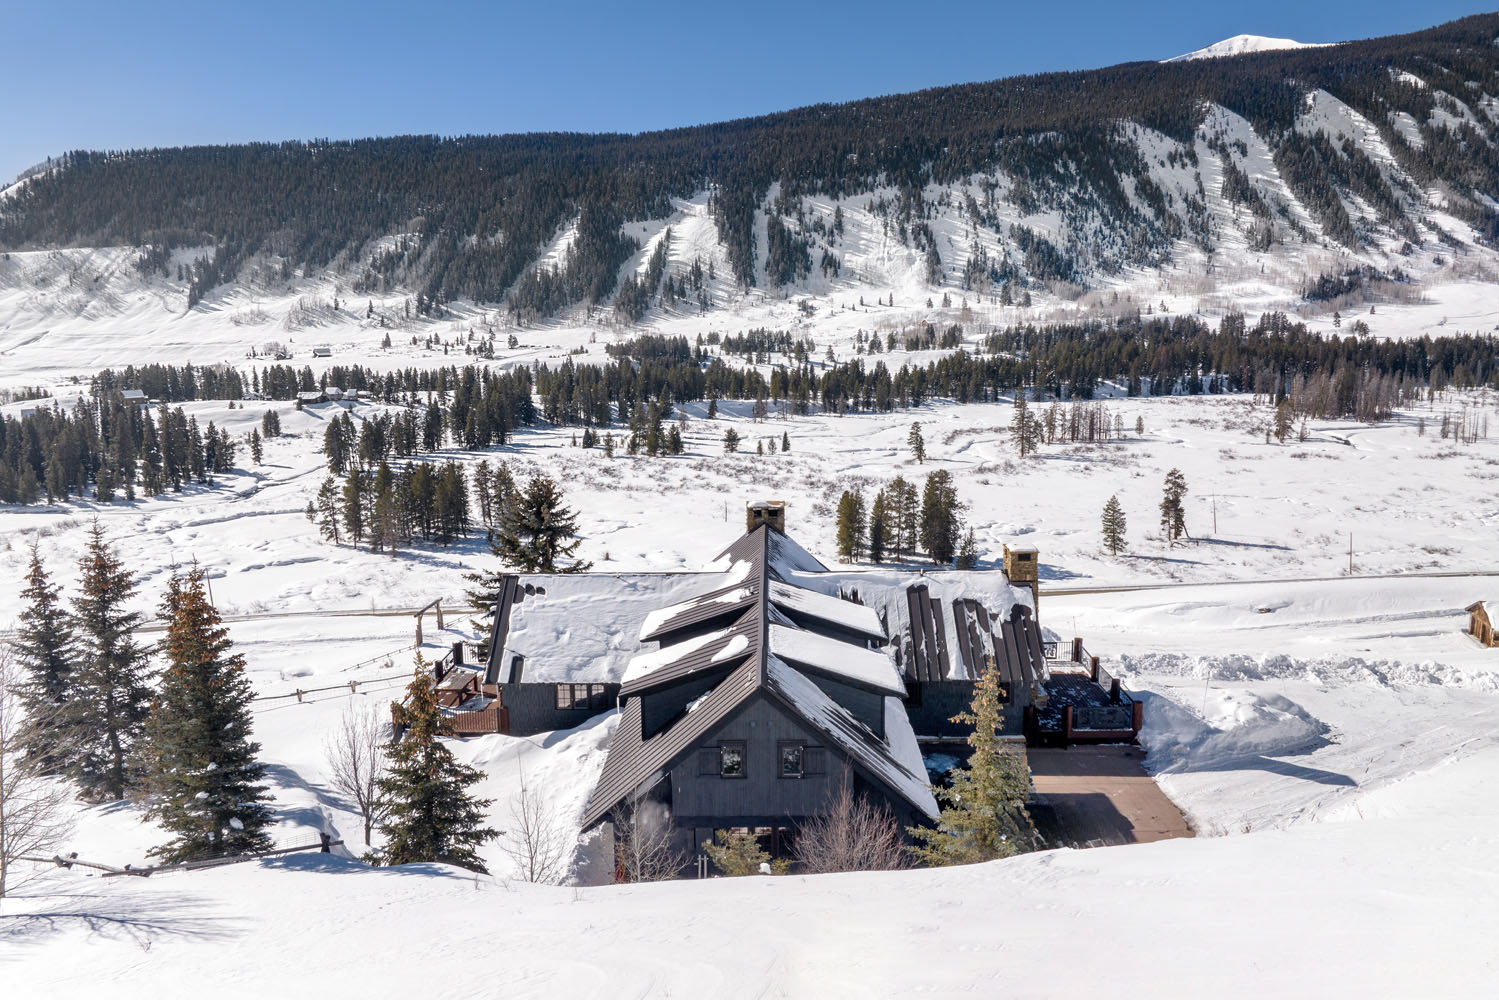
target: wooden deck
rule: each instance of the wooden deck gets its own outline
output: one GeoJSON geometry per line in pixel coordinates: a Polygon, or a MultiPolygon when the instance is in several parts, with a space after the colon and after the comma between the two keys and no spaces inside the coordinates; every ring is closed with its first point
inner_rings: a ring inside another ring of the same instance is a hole
{"type": "Polygon", "coordinates": [[[1089,847],[1148,842],[1195,835],[1183,816],[1143,768],[1145,753],[1140,747],[1111,745],[1030,749],[1027,753],[1039,806],[1032,811],[1039,831],[1051,846],[1089,847]]]}

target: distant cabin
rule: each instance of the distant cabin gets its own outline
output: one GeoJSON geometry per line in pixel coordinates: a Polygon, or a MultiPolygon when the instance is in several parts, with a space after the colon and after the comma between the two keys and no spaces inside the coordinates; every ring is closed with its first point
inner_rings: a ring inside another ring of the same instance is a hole
{"type": "Polygon", "coordinates": [[[331,401],[339,401],[343,399],[345,395],[343,390],[338,387],[329,387],[323,390],[325,397],[331,401]]]}
{"type": "Polygon", "coordinates": [[[327,397],[323,390],[319,390],[298,392],[297,399],[301,404],[306,405],[321,403],[326,401],[327,397]]]}
{"type": "Polygon", "coordinates": [[[313,358],[332,358],[332,353],[331,348],[325,346],[313,348],[311,354],[313,358]]]}
{"type": "Polygon", "coordinates": [[[1467,632],[1485,647],[1499,646],[1499,637],[1491,618],[1491,613],[1486,605],[1492,603],[1499,610],[1499,601],[1479,600],[1466,608],[1470,616],[1467,632]]]}
{"type": "Polygon", "coordinates": [[[120,392],[124,402],[144,406],[149,403],[148,397],[144,391],[137,389],[127,389],[120,392]]]}

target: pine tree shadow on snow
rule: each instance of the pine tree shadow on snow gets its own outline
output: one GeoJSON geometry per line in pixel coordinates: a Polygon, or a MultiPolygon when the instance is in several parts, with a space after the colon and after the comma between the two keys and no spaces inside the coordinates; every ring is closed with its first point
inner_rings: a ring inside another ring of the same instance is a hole
{"type": "Polygon", "coordinates": [[[43,943],[52,935],[85,931],[90,939],[130,941],[148,952],[155,941],[168,938],[203,941],[224,941],[235,937],[242,921],[213,913],[211,900],[177,892],[127,891],[133,887],[121,885],[113,891],[80,891],[7,897],[6,912],[0,914],[0,963],[7,955],[20,957],[20,953],[3,947],[43,943]]]}

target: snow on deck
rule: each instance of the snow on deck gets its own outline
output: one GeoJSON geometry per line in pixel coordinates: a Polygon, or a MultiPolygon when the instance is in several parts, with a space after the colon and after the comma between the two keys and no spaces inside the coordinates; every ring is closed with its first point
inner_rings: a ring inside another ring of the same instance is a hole
{"type": "Polygon", "coordinates": [[[822,636],[808,631],[771,624],[769,628],[770,653],[787,660],[845,678],[855,683],[904,696],[904,685],[889,655],[822,636]]]}

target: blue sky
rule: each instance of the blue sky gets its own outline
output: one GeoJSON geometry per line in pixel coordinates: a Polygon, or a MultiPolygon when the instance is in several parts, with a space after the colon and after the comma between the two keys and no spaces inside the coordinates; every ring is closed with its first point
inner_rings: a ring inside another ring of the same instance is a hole
{"type": "Polygon", "coordinates": [[[1169,57],[1242,32],[1322,42],[1416,30],[1483,9],[1439,0],[1419,4],[1337,0],[1219,4],[1190,0],[1132,4],[1113,2],[976,3],[958,0],[931,6],[908,2],[606,3],[336,2],[261,0],[257,3],[47,0],[0,0],[0,182],[62,150],[415,133],[458,134],[541,130],[638,131],[734,118],[798,106],[1020,74],[1169,57]]]}

